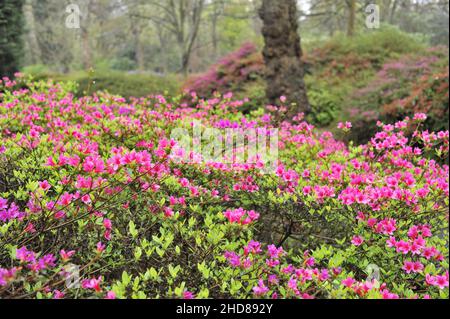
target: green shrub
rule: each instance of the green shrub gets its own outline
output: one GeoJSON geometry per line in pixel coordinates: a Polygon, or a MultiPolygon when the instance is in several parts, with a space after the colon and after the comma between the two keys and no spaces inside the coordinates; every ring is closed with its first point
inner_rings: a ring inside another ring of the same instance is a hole
{"type": "Polygon", "coordinates": [[[448,110],[449,106],[448,87],[448,56],[447,49],[436,47],[419,54],[405,54],[386,62],[381,69],[365,87],[353,91],[346,103],[348,107],[346,111],[354,125],[351,138],[360,143],[368,140],[378,128],[368,123],[373,123],[377,119],[388,122],[392,122],[417,113],[428,113],[428,119],[425,124],[428,130],[448,130],[448,110]]]}
{"type": "Polygon", "coordinates": [[[75,92],[76,96],[82,96],[85,94],[91,94],[100,91],[107,91],[126,98],[133,97],[142,97],[154,94],[161,94],[166,93],[174,95],[178,94],[179,90],[179,86],[178,79],[174,76],[166,76],[151,74],[138,74],[124,73],[115,71],[89,72],[76,72],[68,74],[61,74],[44,72],[38,73],[27,72],[37,80],[42,80],[51,79],[58,82],[67,82],[72,81],[78,83],[78,90],[75,92]]]}
{"type": "Polygon", "coordinates": [[[349,93],[353,90],[351,83],[343,82],[338,85],[334,85],[327,80],[315,77],[316,76],[307,76],[306,81],[309,101],[311,105],[312,111],[307,118],[309,122],[319,127],[326,127],[332,124],[338,119],[344,104],[344,102],[349,93]]]}
{"type": "Polygon", "coordinates": [[[19,80],[0,82],[0,208],[0,298],[69,298],[215,298],[219,299],[276,298],[349,298],[353,299],[394,298],[449,298],[448,251],[449,167],[426,158],[433,153],[448,159],[448,132],[422,132],[421,127],[425,114],[391,125],[382,125],[370,143],[361,146],[345,145],[329,133],[315,130],[306,122],[270,124],[270,119],[279,111],[273,108],[270,115],[259,111],[246,116],[234,109],[241,101],[218,97],[188,109],[170,98],[152,97],[129,103],[106,94],[75,99],[66,85],[19,80]],[[248,161],[238,158],[247,151],[231,144],[213,160],[207,160],[212,135],[223,141],[231,128],[234,135],[247,135],[257,128],[259,155],[248,161]],[[265,152],[266,136],[275,129],[279,135],[276,165],[265,152]],[[65,280],[79,278],[80,287],[69,286],[65,280]],[[237,159],[233,164],[225,153],[236,150],[237,159]],[[416,129],[412,139],[404,138],[408,128],[416,129]],[[29,90],[18,90],[17,85],[26,86],[29,90]],[[191,145],[200,149],[191,152],[191,145]]]}
{"type": "MultiPolygon", "coordinates": [[[[417,38],[390,26],[384,26],[379,30],[363,33],[351,38],[344,35],[337,35],[330,39],[310,44],[306,50],[304,58],[307,71],[306,81],[308,86],[308,94],[312,108],[312,112],[308,118],[314,124],[322,127],[327,126],[335,122],[340,112],[348,106],[346,99],[356,89],[364,88],[374,77],[387,60],[410,52],[423,53],[426,46],[417,38]]],[[[248,98],[253,104],[247,103],[240,109],[245,112],[256,109],[256,105],[266,104],[263,60],[256,46],[249,44],[245,44],[238,50],[223,58],[203,74],[192,77],[187,80],[183,87],[196,92],[200,97],[211,97],[214,90],[224,94],[231,91],[240,99],[248,98]]]]}
{"type": "Polygon", "coordinates": [[[131,59],[127,57],[121,57],[119,58],[111,59],[110,64],[111,69],[115,70],[124,71],[135,69],[137,68],[136,62],[131,59]]]}
{"type": "Polygon", "coordinates": [[[35,65],[30,65],[23,68],[22,71],[22,72],[26,74],[35,75],[47,73],[49,72],[49,68],[46,65],[42,64],[33,64],[35,65]]]}
{"type": "Polygon", "coordinates": [[[380,63],[385,59],[396,55],[421,51],[425,49],[425,45],[419,38],[401,31],[395,27],[386,25],[377,30],[362,33],[350,38],[342,34],[336,36],[329,40],[321,47],[329,49],[327,51],[343,57],[350,53],[355,53],[361,56],[365,56],[372,60],[379,60],[380,63]]]}

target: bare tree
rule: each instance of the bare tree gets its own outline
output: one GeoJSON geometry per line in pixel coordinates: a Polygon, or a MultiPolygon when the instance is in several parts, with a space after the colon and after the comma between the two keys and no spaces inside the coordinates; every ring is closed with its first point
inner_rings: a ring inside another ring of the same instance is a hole
{"type": "Polygon", "coordinates": [[[163,2],[159,1],[148,1],[148,3],[158,10],[153,10],[152,14],[132,14],[133,16],[151,20],[155,24],[157,24],[163,27],[169,31],[175,36],[176,42],[180,50],[180,73],[187,75],[189,71],[189,65],[195,42],[199,32],[202,16],[205,6],[205,0],[168,0],[163,2]]]}

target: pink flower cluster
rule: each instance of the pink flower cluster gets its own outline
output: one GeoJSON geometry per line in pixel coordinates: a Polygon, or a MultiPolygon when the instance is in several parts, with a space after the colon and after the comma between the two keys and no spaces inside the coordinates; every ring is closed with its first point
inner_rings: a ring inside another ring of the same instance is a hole
{"type": "Polygon", "coordinates": [[[293,170],[286,170],[284,166],[285,165],[279,165],[276,170],[276,175],[282,179],[286,184],[286,191],[289,192],[293,192],[294,190],[298,185],[299,180],[299,176],[297,172],[293,170]]]}
{"type": "MultiPolygon", "coordinates": [[[[130,220],[134,221],[135,231],[154,245],[158,237],[146,236],[157,230],[174,233],[174,245],[183,250],[188,243],[195,250],[197,238],[203,238],[205,229],[225,226],[224,238],[206,258],[224,260],[214,271],[214,275],[241,274],[242,291],[225,293],[247,296],[251,288],[256,297],[312,298],[342,293],[352,297],[372,297],[371,292],[386,299],[403,297],[402,289],[436,297],[448,286],[447,258],[448,249],[441,237],[441,226],[448,226],[448,166],[425,156],[423,152],[448,148],[448,132],[415,132],[411,138],[407,135],[410,119],[390,125],[379,123],[380,131],[365,145],[354,147],[336,140],[330,132],[318,132],[299,115],[291,122],[279,123],[279,157],[275,174],[261,175],[262,161],[251,164],[230,164],[219,161],[203,163],[198,154],[190,153],[194,163],[178,163],[168,155],[177,145],[167,137],[174,127],[200,121],[202,125],[224,129],[233,128],[242,132],[253,127],[269,131],[282,108],[268,107],[274,114],[243,116],[234,108],[246,101],[231,101],[232,96],[201,101],[193,94],[191,103],[177,108],[160,95],[127,103],[121,98],[93,96],[76,100],[69,94],[61,98],[57,86],[41,92],[14,92],[16,98],[0,103],[0,123],[21,122],[20,134],[6,127],[2,130],[0,157],[13,162],[16,144],[33,154],[43,154],[44,163],[30,179],[37,188],[22,196],[29,202],[0,198],[0,223],[7,223],[7,239],[20,248],[25,241],[31,247],[43,247],[44,257],[22,246],[16,253],[21,267],[6,269],[18,262],[3,254],[0,271],[1,297],[13,294],[25,281],[35,282],[58,273],[55,255],[65,264],[73,258],[87,263],[94,258],[95,277],[82,281],[83,297],[93,294],[109,299],[116,298],[115,292],[106,290],[118,280],[116,271],[102,266],[120,264],[140,272],[141,262],[123,260],[121,253],[143,259],[147,250],[132,234],[130,220]],[[256,241],[256,226],[262,212],[269,209],[277,216],[273,234],[288,249],[256,241]],[[366,260],[386,268],[385,284],[361,279],[366,260]],[[298,245],[311,246],[320,247],[298,257],[298,245]],[[180,234],[199,234],[195,241],[180,242],[180,234]],[[207,227],[203,224],[205,213],[215,225],[207,227]],[[76,250],[61,249],[67,239],[76,250]],[[281,232],[292,235],[284,241],[281,232]],[[216,215],[218,205],[226,207],[216,215]],[[242,246],[241,241],[254,238],[242,246]],[[100,239],[110,245],[107,249],[100,239]]],[[[71,293],[56,285],[42,290],[54,298],[70,297],[71,293]]],[[[160,262],[148,259],[156,268],[176,259],[172,249],[166,249],[160,262]]],[[[192,287],[184,287],[176,296],[188,299],[196,297],[192,287]]],[[[416,126],[426,118],[422,113],[414,116],[416,126]]],[[[160,295],[170,290],[162,280],[160,295]]],[[[349,130],[352,123],[340,123],[340,129],[349,130]]],[[[180,274],[189,275],[191,269],[181,269],[180,274]]],[[[199,287],[209,284],[198,277],[199,287]]]]}
{"type": "Polygon", "coordinates": [[[407,273],[409,274],[414,273],[421,273],[424,269],[424,265],[420,262],[405,261],[402,269],[407,273]]]}
{"type": "Polygon", "coordinates": [[[24,212],[20,211],[19,207],[14,203],[9,204],[8,206],[8,202],[6,199],[0,198],[0,221],[7,222],[11,220],[17,219],[20,220],[24,218],[26,214],[24,212]]]}
{"type": "Polygon", "coordinates": [[[391,292],[387,289],[387,285],[383,284],[377,289],[376,281],[369,281],[359,282],[352,278],[353,277],[348,277],[342,281],[342,285],[351,290],[358,295],[362,297],[366,295],[371,291],[375,290],[381,293],[383,299],[400,299],[399,295],[391,292]]]}
{"type": "Polygon", "coordinates": [[[340,129],[345,130],[350,130],[352,127],[352,123],[350,122],[346,122],[344,123],[340,122],[337,127],[340,129]]]}
{"type": "Polygon", "coordinates": [[[97,292],[101,292],[102,290],[101,286],[102,278],[103,277],[97,277],[99,278],[95,278],[87,279],[82,281],[82,288],[85,289],[91,289],[97,292]]]}
{"type": "Polygon", "coordinates": [[[224,212],[223,214],[228,221],[233,224],[247,225],[259,219],[260,215],[256,212],[252,210],[248,211],[243,209],[244,208],[239,208],[235,209],[231,209],[224,212]]]}
{"type": "Polygon", "coordinates": [[[447,287],[449,287],[449,273],[450,272],[446,271],[445,275],[432,276],[432,275],[427,274],[426,277],[426,281],[427,285],[432,286],[439,287],[440,289],[444,289],[447,287]]]}
{"type": "Polygon", "coordinates": [[[48,254],[38,259],[36,255],[33,251],[27,250],[26,246],[21,248],[16,250],[16,258],[26,265],[30,270],[37,272],[48,268],[52,268],[56,266],[55,261],[57,260],[53,254],[48,254]]]}
{"type": "Polygon", "coordinates": [[[268,246],[265,254],[260,243],[252,240],[244,247],[242,255],[229,251],[225,252],[224,256],[230,265],[235,268],[250,269],[263,269],[265,279],[259,279],[256,286],[252,287],[255,297],[266,297],[269,292],[272,292],[271,298],[278,298],[279,288],[283,286],[294,296],[305,299],[309,299],[314,298],[307,293],[300,291],[300,287],[308,282],[324,282],[340,274],[341,269],[335,268],[330,271],[327,269],[313,268],[315,264],[314,258],[310,257],[308,252],[305,252],[305,267],[296,268],[291,264],[287,265],[283,265],[282,259],[286,254],[282,247],[277,247],[273,245],[268,246]]]}
{"type": "Polygon", "coordinates": [[[0,288],[1,286],[5,286],[12,280],[13,280],[16,275],[16,272],[19,270],[15,267],[14,267],[10,269],[0,268],[0,288]]]}
{"type": "Polygon", "coordinates": [[[408,241],[401,240],[397,241],[395,237],[391,237],[386,241],[388,248],[395,248],[397,253],[405,255],[409,254],[413,255],[420,256],[428,260],[432,258],[438,261],[444,260],[444,256],[433,246],[429,247],[426,240],[421,236],[416,237],[418,238],[410,237],[408,241]]]}

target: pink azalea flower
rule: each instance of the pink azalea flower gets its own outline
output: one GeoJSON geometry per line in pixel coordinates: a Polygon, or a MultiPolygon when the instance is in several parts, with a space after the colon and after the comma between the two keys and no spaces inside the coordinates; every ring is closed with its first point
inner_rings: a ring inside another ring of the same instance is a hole
{"type": "Polygon", "coordinates": [[[110,219],[104,218],[103,220],[103,224],[105,228],[106,229],[111,230],[112,228],[112,223],[110,219]]]}
{"type": "Polygon", "coordinates": [[[448,277],[444,276],[436,276],[435,283],[435,285],[439,287],[441,289],[446,289],[444,288],[449,287],[449,281],[448,277]]]}
{"type": "Polygon", "coordinates": [[[51,187],[51,185],[47,182],[49,181],[45,180],[41,182],[39,182],[39,187],[45,191],[48,191],[51,187]]]}
{"type": "Polygon", "coordinates": [[[194,293],[193,293],[189,291],[185,291],[184,293],[183,291],[183,299],[189,300],[191,299],[195,299],[195,297],[194,293]]]}
{"type": "Polygon", "coordinates": [[[56,211],[54,215],[55,219],[62,219],[66,217],[66,213],[63,211],[56,211]]]}
{"type": "Polygon", "coordinates": [[[427,119],[427,115],[423,113],[418,113],[414,115],[414,120],[423,121],[425,121],[427,119]]]}
{"type": "Polygon", "coordinates": [[[64,293],[58,290],[54,290],[53,293],[53,298],[56,299],[63,299],[65,295],[64,293]]]}
{"type": "Polygon", "coordinates": [[[253,287],[253,291],[256,296],[262,296],[269,292],[269,288],[266,286],[265,285],[263,280],[259,280],[258,285],[258,286],[253,287]]]}
{"type": "Polygon", "coordinates": [[[112,291],[108,291],[104,299],[112,300],[116,299],[116,294],[112,291]]]}
{"type": "Polygon", "coordinates": [[[81,198],[81,200],[84,204],[88,205],[87,204],[91,203],[91,200],[90,195],[86,194],[87,195],[83,195],[81,198]]]}
{"type": "Polygon", "coordinates": [[[66,252],[65,250],[61,250],[60,253],[60,255],[63,261],[68,261],[75,253],[75,251],[73,250],[66,252]]]}
{"type": "Polygon", "coordinates": [[[342,284],[348,288],[352,288],[352,287],[356,281],[353,278],[349,277],[345,279],[342,282],[342,284]]]}
{"type": "Polygon", "coordinates": [[[98,242],[96,246],[96,249],[98,253],[102,253],[105,249],[105,245],[101,242],[98,242]]]}
{"type": "Polygon", "coordinates": [[[413,270],[415,273],[419,273],[423,271],[424,267],[424,265],[423,264],[419,262],[415,262],[413,266],[413,270]]]}
{"type": "Polygon", "coordinates": [[[414,263],[410,261],[405,261],[403,266],[402,268],[405,272],[409,274],[413,272],[414,272],[414,263]]]}
{"type": "Polygon", "coordinates": [[[99,292],[102,290],[100,285],[102,280],[101,276],[97,278],[93,278],[85,280],[82,283],[82,288],[85,289],[91,289],[97,291],[95,292],[99,292]]]}
{"type": "Polygon", "coordinates": [[[228,252],[228,251],[224,253],[224,257],[227,259],[231,266],[236,268],[240,266],[241,265],[240,256],[238,255],[234,252],[228,252]]]}
{"type": "Polygon", "coordinates": [[[338,124],[338,129],[347,130],[351,129],[352,127],[352,123],[348,122],[343,123],[341,122],[339,123],[338,124]]]}
{"type": "Polygon", "coordinates": [[[432,286],[434,286],[436,283],[436,277],[429,274],[426,274],[426,281],[427,285],[432,286]]]}
{"type": "Polygon", "coordinates": [[[358,246],[357,247],[362,245],[364,241],[364,239],[362,237],[358,236],[354,236],[352,240],[351,241],[354,246],[358,246]]]}

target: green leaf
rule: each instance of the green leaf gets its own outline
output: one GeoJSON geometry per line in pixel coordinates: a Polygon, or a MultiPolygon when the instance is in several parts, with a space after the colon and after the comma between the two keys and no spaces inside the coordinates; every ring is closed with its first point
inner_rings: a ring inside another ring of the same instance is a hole
{"type": "Polygon", "coordinates": [[[174,267],[170,264],[169,263],[168,269],[170,274],[173,279],[176,279],[180,270],[181,270],[181,268],[178,264],[176,267],[174,267]]]}
{"type": "Polygon", "coordinates": [[[132,238],[136,238],[138,234],[138,230],[137,232],[136,227],[133,221],[131,219],[128,225],[130,235],[131,233],[132,238]]]}
{"type": "Polygon", "coordinates": [[[125,287],[128,286],[131,281],[131,278],[125,270],[122,274],[122,283],[125,287]]]}
{"type": "Polygon", "coordinates": [[[142,249],[140,247],[136,247],[134,252],[134,256],[136,260],[136,261],[140,260],[140,258],[142,255],[142,249]]]}

